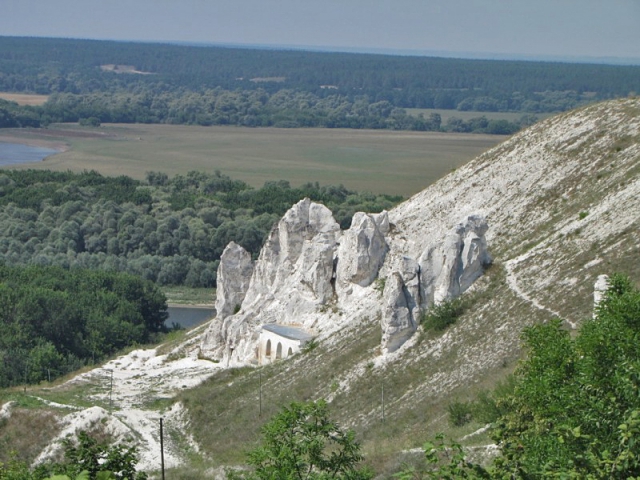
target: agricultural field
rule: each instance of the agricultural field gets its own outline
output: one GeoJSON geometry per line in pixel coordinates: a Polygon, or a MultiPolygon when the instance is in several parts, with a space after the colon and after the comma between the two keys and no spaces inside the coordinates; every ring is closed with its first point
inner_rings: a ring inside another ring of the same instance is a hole
{"type": "Polygon", "coordinates": [[[209,127],[162,125],[111,125],[94,128],[67,124],[51,126],[47,129],[0,129],[0,140],[54,146],[62,151],[43,162],[26,164],[14,168],[32,168],[71,171],[95,170],[106,175],[128,175],[142,180],[148,171],[161,171],[171,175],[195,170],[212,172],[216,170],[257,187],[270,180],[289,180],[294,187],[315,180],[323,185],[342,184],[353,190],[409,196],[416,193],[454,169],[505,139],[504,136],[488,135],[378,130],[250,128],[217,126],[209,127]]]}
{"type": "Polygon", "coordinates": [[[432,114],[438,114],[441,116],[443,125],[447,122],[448,119],[453,117],[461,119],[464,121],[484,116],[489,120],[505,120],[511,122],[517,122],[524,115],[535,115],[539,121],[554,114],[550,113],[542,113],[528,114],[524,112],[491,112],[469,111],[461,111],[449,109],[410,108],[406,109],[407,114],[418,117],[417,116],[422,113],[426,119],[432,114]]]}
{"type": "Polygon", "coordinates": [[[29,94],[17,93],[0,92],[0,99],[15,102],[20,105],[24,105],[37,106],[44,104],[48,99],[48,95],[29,94]]]}

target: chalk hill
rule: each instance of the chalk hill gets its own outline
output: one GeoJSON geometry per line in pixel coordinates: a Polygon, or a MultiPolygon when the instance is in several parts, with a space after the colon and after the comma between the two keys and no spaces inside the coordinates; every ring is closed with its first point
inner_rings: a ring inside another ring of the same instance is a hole
{"type": "MultiPolygon", "coordinates": [[[[119,383],[112,395],[115,412],[95,412],[129,426],[144,451],[144,468],[154,468],[157,435],[153,418],[166,417],[172,465],[186,460],[189,448],[218,464],[241,462],[246,445],[254,441],[260,424],[288,401],[325,398],[338,421],[356,430],[373,465],[380,470],[393,469],[400,450],[420,446],[426,438],[447,427],[445,410],[451,400],[472,398],[480,388],[490,387],[512,370],[520,355],[520,335],[525,326],[559,316],[570,329],[591,315],[594,283],[599,274],[620,271],[640,282],[640,99],[624,99],[602,103],[542,121],[465,165],[391,211],[375,215],[357,214],[349,230],[341,232],[328,210],[307,200],[295,205],[275,227],[255,264],[237,245],[230,246],[221,263],[223,284],[217,304],[222,314],[179,345],[156,352],[135,352],[57,388],[61,391],[84,385],[83,399],[107,407],[109,392],[103,387],[111,369],[119,383]],[[317,347],[259,368],[230,369],[226,366],[255,365],[259,326],[269,323],[292,325],[317,335],[317,347]],[[459,294],[468,300],[466,312],[442,334],[424,333],[419,325],[420,316],[432,305],[459,294]],[[165,410],[154,406],[155,397],[173,398],[179,390],[178,403],[165,410]]],[[[460,437],[479,426],[473,425],[449,432],[460,437]]],[[[481,434],[469,440],[482,442],[481,434]]]]}

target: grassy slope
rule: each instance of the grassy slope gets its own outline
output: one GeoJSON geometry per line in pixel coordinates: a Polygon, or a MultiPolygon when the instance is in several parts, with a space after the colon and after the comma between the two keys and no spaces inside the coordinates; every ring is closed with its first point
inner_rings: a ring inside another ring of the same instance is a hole
{"type": "MultiPolygon", "coordinates": [[[[471,295],[474,306],[441,337],[421,336],[414,344],[383,362],[379,356],[379,318],[345,328],[334,343],[323,342],[316,350],[279,364],[262,367],[263,395],[263,417],[257,417],[259,371],[249,370],[222,373],[182,396],[190,411],[195,436],[214,463],[242,462],[242,452],[256,441],[260,424],[288,401],[329,398],[334,417],[357,431],[370,463],[378,472],[393,471],[399,465],[399,450],[417,447],[440,430],[457,438],[478,428],[477,423],[454,429],[447,424],[446,407],[451,401],[472,399],[480,389],[489,388],[513,370],[521,354],[519,337],[525,326],[552,318],[556,312],[569,322],[578,322],[591,316],[593,284],[597,274],[622,271],[640,283],[640,206],[632,194],[618,212],[615,203],[609,204],[610,196],[626,192],[625,187],[636,188],[640,177],[640,138],[617,131],[607,138],[607,132],[597,132],[599,111],[593,121],[596,128],[552,147],[557,165],[575,161],[577,166],[550,191],[535,186],[526,208],[518,218],[510,218],[508,211],[495,212],[494,226],[497,230],[490,246],[496,262],[471,295]],[[544,308],[540,308],[514,290],[509,281],[515,280],[524,294],[536,300],[544,308]],[[382,421],[381,389],[384,384],[386,422],[382,421]]],[[[521,149],[527,141],[543,141],[547,136],[541,128],[521,140],[521,145],[507,145],[464,168],[469,171],[493,164],[500,155],[506,165],[512,152],[526,155],[521,149]]],[[[619,123],[637,125],[640,113],[636,103],[619,123]]],[[[441,189],[452,188],[466,174],[457,172],[441,189]]],[[[472,437],[467,443],[482,443],[487,437],[472,437]]],[[[564,117],[550,127],[556,129],[564,117]]],[[[577,119],[576,127],[586,120],[577,119]]]]}
{"type": "MultiPolygon", "coordinates": [[[[640,217],[637,196],[620,196],[640,183],[640,137],[617,131],[609,137],[607,131],[599,131],[599,118],[606,120],[612,113],[596,111],[596,120],[565,116],[527,132],[515,143],[506,144],[454,173],[439,186],[441,190],[485,188],[471,185],[470,172],[493,172],[498,180],[504,174],[487,166],[515,162],[530,148],[573,121],[573,128],[592,123],[584,132],[546,146],[536,153],[552,151],[558,165],[574,163],[576,167],[550,189],[532,185],[524,211],[513,219],[508,207],[494,211],[490,247],[496,262],[470,294],[473,306],[443,336],[420,335],[406,348],[384,360],[379,355],[380,330],[378,317],[347,325],[332,341],[323,341],[311,352],[298,354],[288,361],[256,369],[246,368],[223,371],[196,388],[185,391],[178,397],[188,408],[191,421],[189,429],[201,447],[201,454],[191,453],[192,465],[172,472],[171,478],[196,478],[209,466],[242,463],[245,450],[256,444],[260,425],[289,401],[328,398],[333,417],[357,431],[369,463],[380,473],[394,471],[404,457],[398,451],[419,446],[439,430],[458,438],[480,427],[476,423],[454,429],[447,424],[446,407],[452,401],[473,398],[482,388],[490,388],[514,368],[521,354],[518,337],[525,326],[551,318],[553,314],[536,306],[511,288],[511,271],[523,292],[569,321],[577,322],[590,316],[593,282],[598,274],[619,271],[627,273],[640,284],[640,217]],[[385,422],[382,418],[381,387],[385,390],[385,422]],[[262,383],[262,416],[258,402],[262,383]]],[[[640,109],[639,101],[616,109],[621,125],[638,126],[640,109]]],[[[508,186],[511,192],[526,186],[523,178],[508,186]]],[[[470,438],[466,444],[480,444],[486,441],[486,435],[470,438]]],[[[0,437],[13,424],[13,420],[0,428],[0,437]]],[[[488,205],[504,200],[488,196],[488,205]]],[[[83,392],[67,392],[70,398],[83,392]]],[[[463,195],[453,194],[461,203],[463,195]]]]}
{"type": "Polygon", "coordinates": [[[40,131],[0,130],[0,136],[12,135],[17,141],[24,139],[69,143],[71,148],[40,163],[25,165],[19,168],[34,168],[81,171],[94,169],[106,175],[124,174],[142,179],[149,170],[164,171],[171,175],[195,170],[208,171],[220,170],[233,178],[243,180],[254,186],[261,186],[265,181],[285,179],[296,186],[309,181],[317,181],[324,185],[343,183],[348,189],[410,196],[504,139],[499,136],[410,132],[327,129],[294,129],[178,126],[162,125],[110,125],[94,129],[65,125],[40,131]]]}

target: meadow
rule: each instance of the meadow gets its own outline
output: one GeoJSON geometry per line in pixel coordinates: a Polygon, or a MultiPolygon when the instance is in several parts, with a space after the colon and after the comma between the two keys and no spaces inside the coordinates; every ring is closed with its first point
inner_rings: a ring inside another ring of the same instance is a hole
{"type": "Polygon", "coordinates": [[[452,117],[458,118],[464,121],[484,116],[489,120],[506,120],[510,122],[517,122],[524,115],[535,115],[540,120],[553,115],[552,113],[542,113],[528,114],[524,112],[490,112],[468,111],[461,111],[449,109],[415,108],[407,108],[406,111],[408,115],[417,116],[422,113],[426,119],[432,114],[438,114],[441,116],[443,125],[452,117]]]}
{"type": "Polygon", "coordinates": [[[0,129],[0,140],[52,146],[65,150],[40,162],[11,167],[77,171],[95,170],[105,175],[125,175],[144,180],[147,171],[161,171],[170,175],[183,174],[192,170],[211,172],[216,170],[257,187],[263,185],[265,181],[288,180],[294,187],[310,181],[324,185],[341,184],[352,190],[411,196],[443,176],[503,140],[505,136],[380,130],[248,128],[219,126],[209,127],[164,125],[110,125],[92,128],[67,124],[51,126],[47,129],[0,129]]]}
{"type": "Polygon", "coordinates": [[[0,99],[15,102],[20,105],[26,105],[35,106],[42,105],[49,99],[48,95],[28,94],[18,93],[0,92],[0,99]]]}

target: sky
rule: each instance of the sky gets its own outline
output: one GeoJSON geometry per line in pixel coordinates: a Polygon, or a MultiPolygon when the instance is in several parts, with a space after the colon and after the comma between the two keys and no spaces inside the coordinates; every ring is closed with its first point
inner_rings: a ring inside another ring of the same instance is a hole
{"type": "Polygon", "coordinates": [[[640,0],[1,0],[0,35],[78,38],[303,47],[329,50],[378,51],[391,53],[430,54],[492,58],[616,58],[640,60],[640,0]]]}

